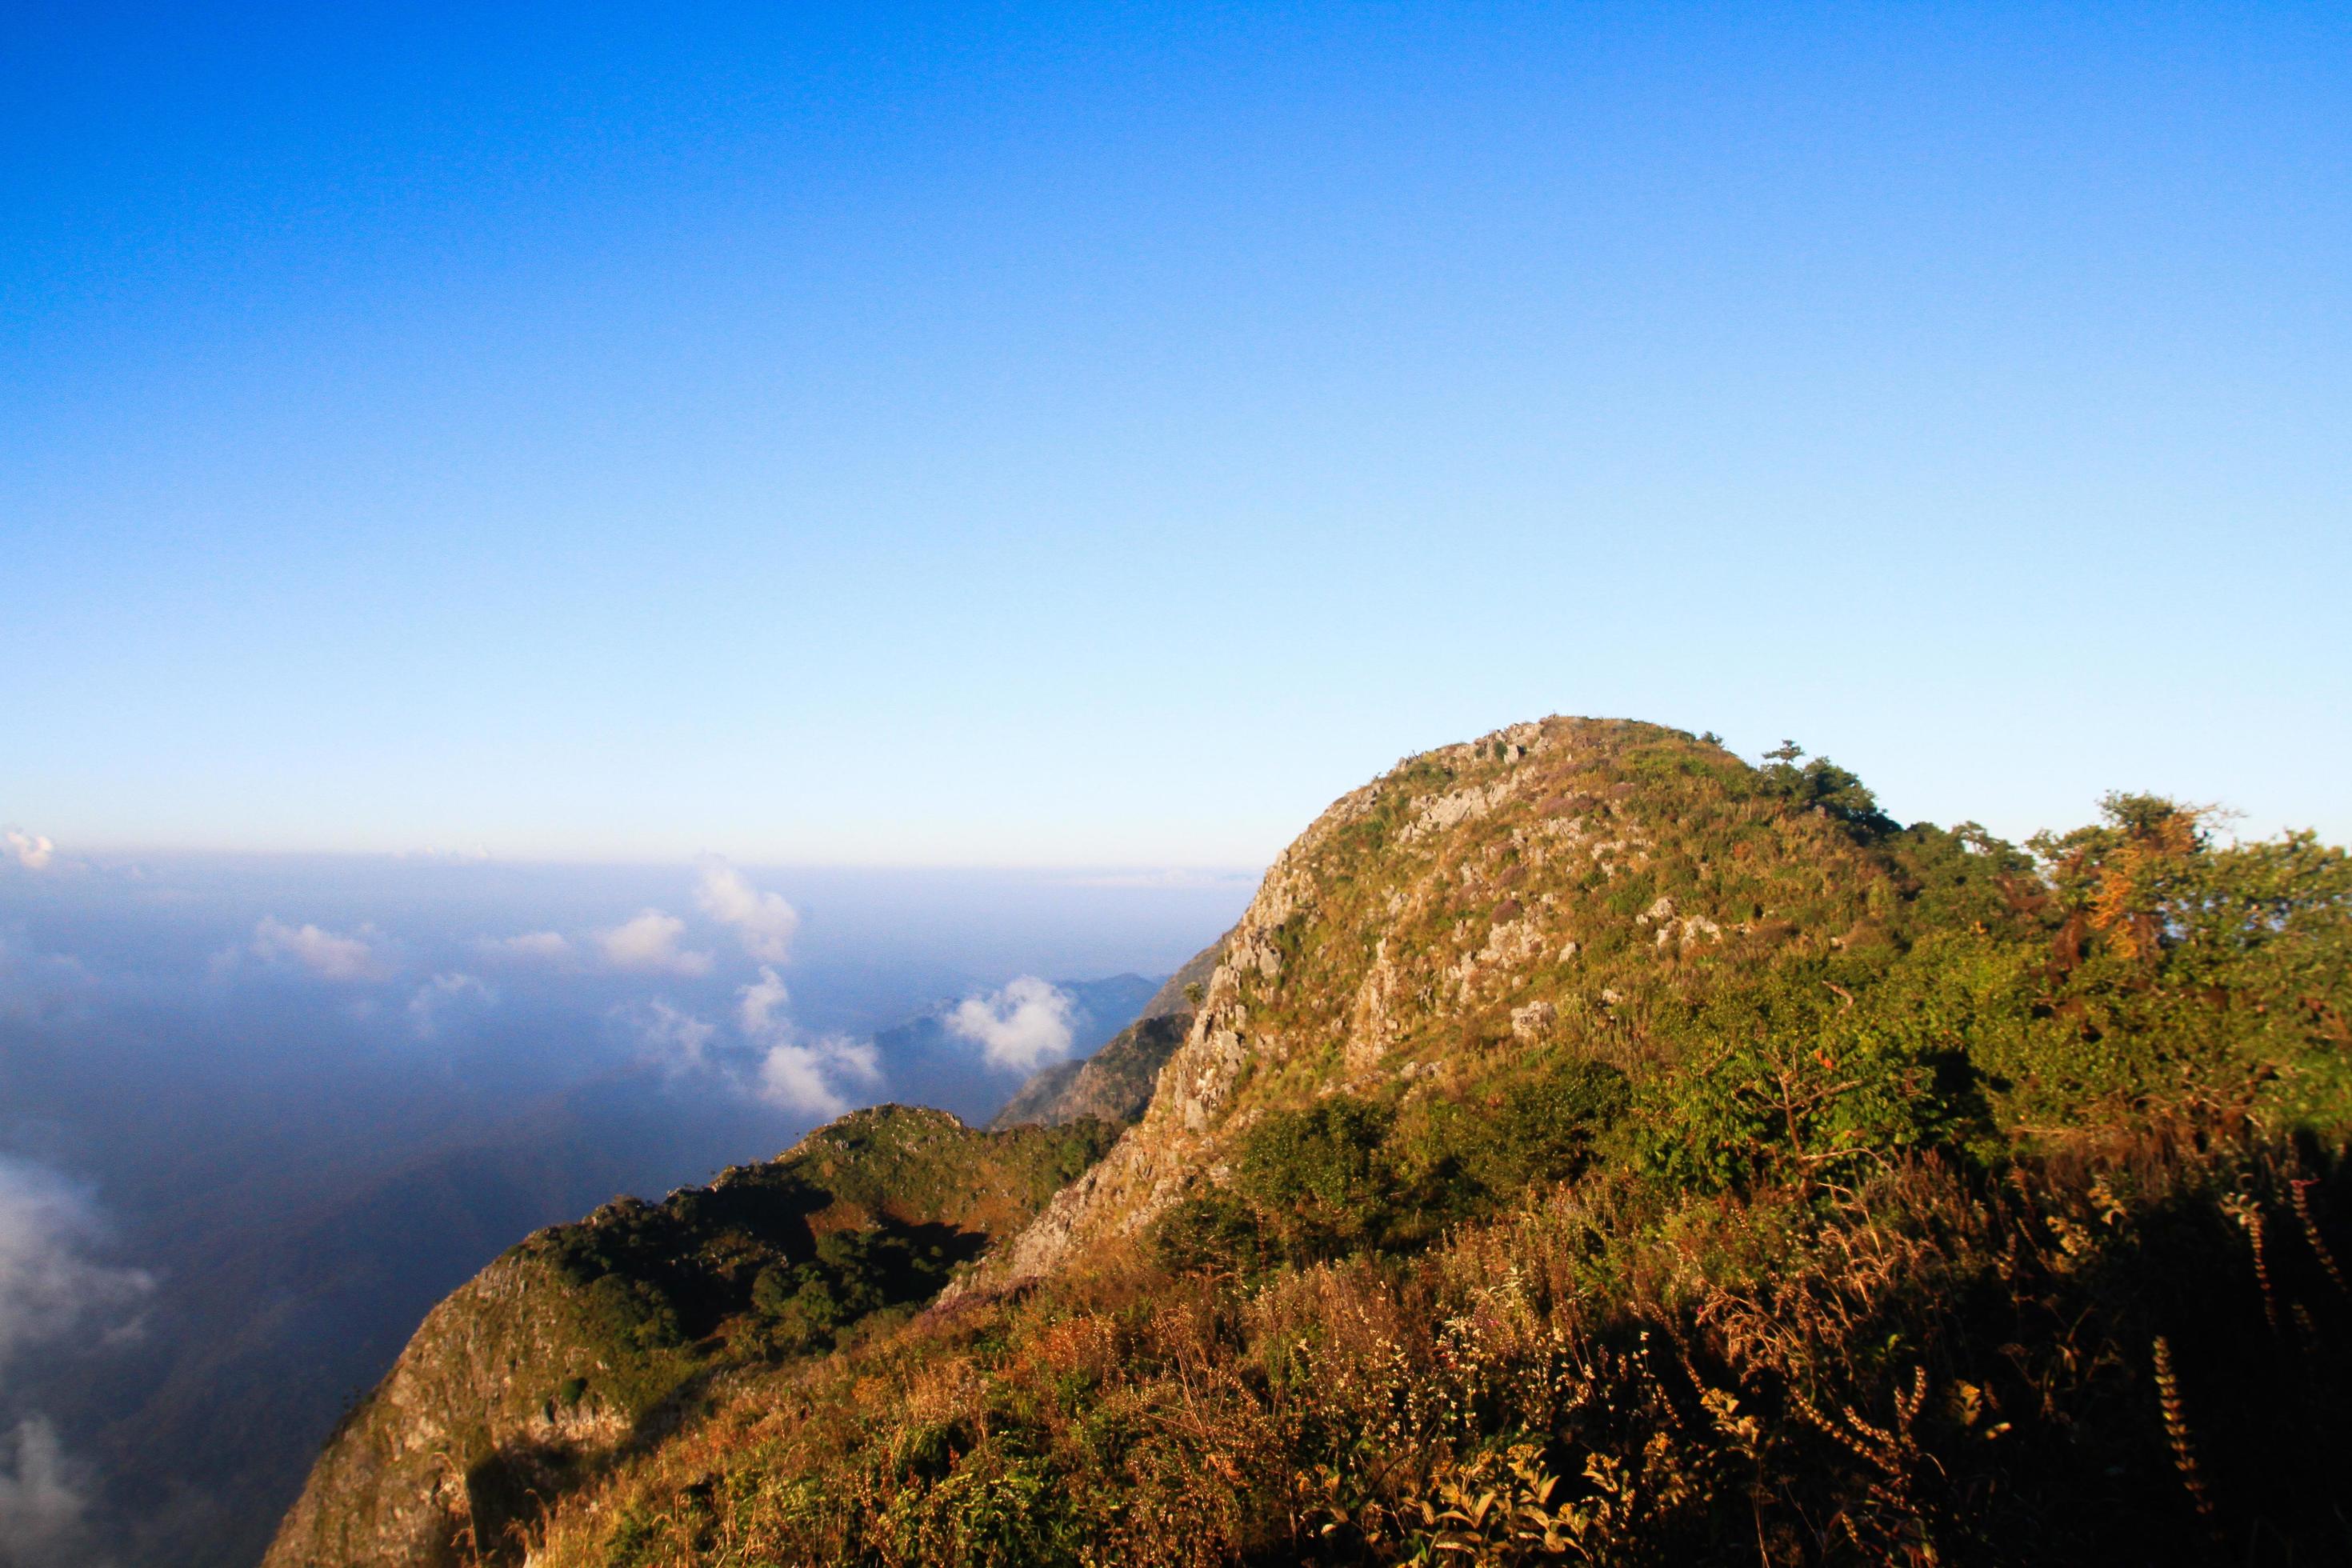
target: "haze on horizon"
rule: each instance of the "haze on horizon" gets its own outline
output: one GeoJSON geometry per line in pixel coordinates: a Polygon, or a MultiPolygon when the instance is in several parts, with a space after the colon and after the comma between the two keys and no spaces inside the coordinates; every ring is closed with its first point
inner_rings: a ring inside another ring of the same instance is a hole
{"type": "Polygon", "coordinates": [[[68,850],[471,851],[546,859],[1146,867],[1261,866],[1323,804],[1408,752],[1550,711],[1627,714],[1721,733],[1749,756],[1790,735],[1861,772],[1900,818],[1978,819],[2008,835],[2084,820],[2106,788],[2158,789],[2346,837],[2351,671],[2341,614],[2352,482],[2352,21],[2342,9],[1466,7],[949,11],[862,5],[648,13],[597,6],[355,11],[52,7],[17,16],[0,64],[0,540],[8,577],[0,663],[12,673],[0,822],[68,850]]]}

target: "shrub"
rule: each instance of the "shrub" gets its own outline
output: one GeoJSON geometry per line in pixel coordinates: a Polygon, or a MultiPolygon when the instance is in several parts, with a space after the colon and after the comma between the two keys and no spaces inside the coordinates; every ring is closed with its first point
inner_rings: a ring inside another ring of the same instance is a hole
{"type": "Polygon", "coordinates": [[[1967,1057],[1935,1009],[1906,1005],[1915,998],[1903,987],[1879,984],[1857,993],[1830,978],[1825,965],[1785,968],[1752,990],[1712,1000],[1689,1026],[1694,1041],[1680,1072],[1656,1078],[1644,1087],[1641,1140],[1644,1165],[1679,1184],[1707,1192],[1744,1186],[1753,1181],[1851,1180],[1863,1168],[1903,1153],[1961,1142],[1983,1122],[1982,1100],[1967,1057]]]}

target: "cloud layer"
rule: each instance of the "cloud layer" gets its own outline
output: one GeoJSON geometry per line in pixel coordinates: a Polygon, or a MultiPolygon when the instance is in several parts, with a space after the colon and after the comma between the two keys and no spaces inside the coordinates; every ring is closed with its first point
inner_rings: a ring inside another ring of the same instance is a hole
{"type": "Polygon", "coordinates": [[[309,923],[295,928],[272,917],[264,917],[257,925],[249,952],[266,963],[292,963],[324,979],[348,983],[381,979],[390,973],[390,966],[365,935],[341,935],[309,923]]]}
{"type": "Polygon", "coordinates": [[[877,1047],[872,1043],[832,1035],[812,1040],[801,1038],[788,1016],[789,993],[772,967],[761,965],[759,981],[738,989],[738,1025],[747,1040],[764,1047],[751,1079],[750,1091],[765,1102],[799,1113],[829,1118],[848,1110],[847,1086],[870,1088],[881,1082],[877,1047]]]}
{"type": "Polygon", "coordinates": [[[7,851],[23,868],[33,871],[44,870],[50,866],[54,858],[56,846],[49,837],[12,827],[0,834],[0,841],[4,841],[7,851]]]}
{"type": "Polygon", "coordinates": [[[796,910],[779,892],[755,890],[735,869],[715,863],[704,868],[696,893],[698,905],[709,918],[733,927],[745,952],[754,958],[769,963],[784,963],[801,919],[796,910]]]}
{"type": "Polygon", "coordinates": [[[761,965],[759,981],[740,988],[738,993],[738,1021],[745,1037],[755,1039],[765,1037],[790,1026],[786,1012],[789,1003],[789,993],[772,967],[761,965]]]}
{"type": "Polygon", "coordinates": [[[11,1432],[0,1433],[0,1563],[36,1568],[89,1561],[81,1552],[88,1542],[83,1527],[89,1487],[85,1467],[67,1457],[49,1420],[34,1415],[19,1421],[11,1432]]]}
{"type": "Polygon", "coordinates": [[[416,1034],[424,1039],[436,1036],[446,1015],[464,1006],[486,1007],[497,1002],[497,992],[478,978],[469,973],[453,972],[436,974],[411,996],[406,1008],[416,1034]]]}
{"type": "Polygon", "coordinates": [[[556,931],[542,931],[502,938],[482,938],[476,944],[478,951],[485,956],[511,961],[562,963],[572,959],[575,948],[570,939],[556,931]]]}
{"type": "Polygon", "coordinates": [[[0,1154],[0,1372],[26,1347],[67,1338],[97,1322],[116,1332],[153,1288],[154,1280],[143,1270],[103,1266],[90,1258],[105,1229],[86,1191],[41,1165],[0,1154]]]}
{"type": "Polygon", "coordinates": [[[709,1066],[709,1048],[718,1033],[717,1026],[658,998],[646,1004],[640,1016],[639,1033],[648,1057],[672,1074],[688,1072],[709,1066]]]}
{"type": "Polygon", "coordinates": [[[1077,1006],[1074,998],[1039,977],[1026,975],[1016,978],[994,994],[967,998],[950,1013],[945,1021],[949,1032],[979,1044],[991,1066],[1026,1073],[1068,1054],[1074,1037],[1073,1019],[1077,1006]]]}
{"type": "MultiPolygon", "coordinates": [[[[101,1344],[138,1331],[137,1312],[155,1286],[147,1271],[103,1265],[91,1256],[105,1230],[87,1191],[39,1164],[0,1154],[0,1387],[10,1364],[23,1355],[76,1342],[101,1344]]],[[[0,1562],[35,1567],[88,1562],[84,1520],[89,1490],[88,1469],[67,1455],[50,1421],[35,1412],[0,1433],[0,1562]]]]}
{"type": "Polygon", "coordinates": [[[709,973],[713,962],[709,953],[681,948],[685,921],[649,907],[624,924],[599,933],[595,939],[598,951],[607,966],[623,971],[698,976],[709,973]]]}

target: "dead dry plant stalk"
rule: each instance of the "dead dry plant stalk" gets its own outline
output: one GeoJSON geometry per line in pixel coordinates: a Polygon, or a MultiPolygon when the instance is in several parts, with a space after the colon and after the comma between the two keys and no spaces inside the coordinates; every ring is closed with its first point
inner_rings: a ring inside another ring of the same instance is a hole
{"type": "Polygon", "coordinates": [[[2250,1237],[2255,1270],[2262,1293],[2265,1316],[2274,1336],[2281,1335],[2282,1326],[2277,1300],[2267,1263],[2263,1216],[2258,1208],[2248,1213],[2246,1226],[2250,1237]]]}
{"type": "Polygon", "coordinates": [[[2214,1509],[2196,1458],[2191,1435],[2168,1339],[2160,1334],[2153,1340],[2154,1370],[2160,1400],[2163,1422],[2177,1467],[2199,1514],[2210,1524],[2214,1509]]]}
{"type": "Polygon", "coordinates": [[[2308,1190],[2318,1184],[2315,1179],[2303,1178],[2291,1181],[2289,1185],[2292,1203],[2308,1243],[2339,1293],[2352,1300],[2352,1290],[2337,1261],[2325,1241],[2310,1207],[2308,1190]]]}
{"type": "Polygon", "coordinates": [[[2258,1202],[2242,1191],[2221,1197],[2218,1205],[2223,1214],[2237,1223],[2249,1238],[2252,1262],[2265,1318],[2274,1340],[2284,1341],[2284,1327],[2267,1258],[2265,1217],[2258,1202]]]}

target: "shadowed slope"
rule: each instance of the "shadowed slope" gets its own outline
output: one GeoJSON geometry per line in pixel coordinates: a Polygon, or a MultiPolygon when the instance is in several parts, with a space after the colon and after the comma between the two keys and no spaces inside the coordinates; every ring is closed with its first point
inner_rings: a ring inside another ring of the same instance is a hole
{"type": "Polygon", "coordinates": [[[543,1230],[514,1247],[428,1314],[388,1376],[338,1428],[268,1552],[270,1565],[452,1564],[487,1548],[631,1444],[656,1440],[670,1416],[664,1408],[729,1363],[824,1348],[869,1313],[924,1299],[994,1235],[1021,1222],[1098,1152],[1107,1132],[1097,1123],[996,1134],[971,1131],[943,1111],[886,1107],[854,1113],[815,1131],[776,1162],[729,1170],[708,1187],[683,1188],[658,1205],[620,1198],[581,1223],[543,1230]]]}

